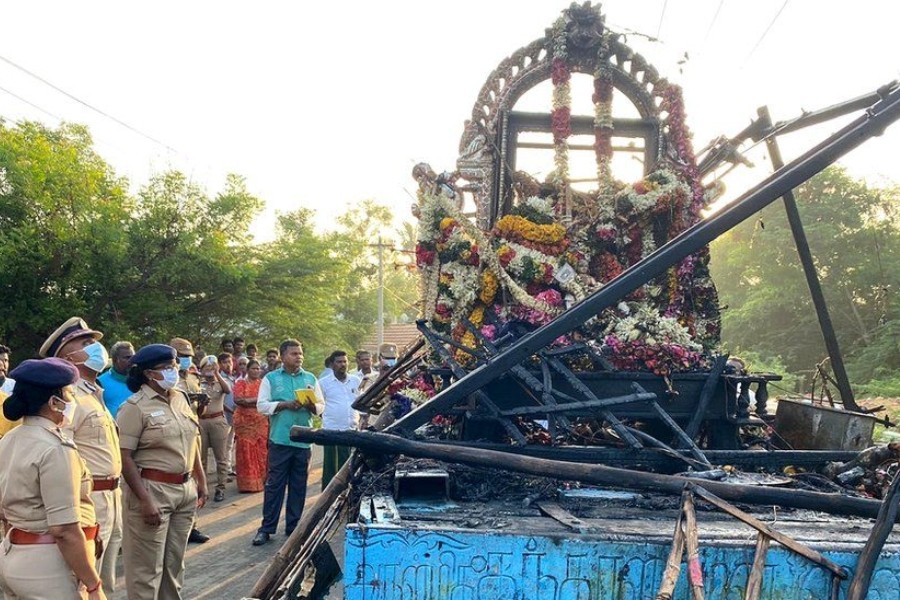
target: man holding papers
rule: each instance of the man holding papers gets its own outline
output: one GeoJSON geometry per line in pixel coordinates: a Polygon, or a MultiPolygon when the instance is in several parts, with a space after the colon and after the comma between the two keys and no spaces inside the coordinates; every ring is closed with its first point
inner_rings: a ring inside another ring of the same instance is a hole
{"type": "Polygon", "coordinates": [[[280,345],[282,367],[266,374],[260,385],[257,404],[258,412],[270,417],[269,440],[268,472],[264,490],[263,515],[261,526],[252,541],[253,545],[264,545],[276,531],[286,490],[287,494],[285,533],[289,536],[299,522],[305,501],[310,451],[309,444],[292,441],[289,436],[291,427],[297,425],[310,427],[313,415],[320,414],[324,407],[323,395],[314,375],[302,369],[303,351],[301,342],[289,338],[280,345]]]}

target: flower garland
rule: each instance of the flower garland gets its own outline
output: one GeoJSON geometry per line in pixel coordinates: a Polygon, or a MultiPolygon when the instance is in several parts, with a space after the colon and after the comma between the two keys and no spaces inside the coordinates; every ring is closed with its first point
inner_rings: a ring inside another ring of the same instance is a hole
{"type": "Polygon", "coordinates": [[[604,33],[598,52],[596,69],[594,75],[594,92],[592,98],[594,105],[594,130],[595,140],[594,145],[597,167],[597,172],[601,195],[606,187],[613,179],[611,171],[613,122],[612,111],[613,86],[612,75],[608,60],[609,48],[608,34],[604,33]]]}
{"type": "Polygon", "coordinates": [[[553,86],[551,120],[554,143],[554,162],[555,168],[549,177],[550,182],[563,189],[569,182],[569,174],[568,139],[571,134],[571,88],[570,83],[571,75],[568,63],[567,42],[567,20],[565,16],[560,16],[553,26],[550,40],[552,56],[551,63],[551,78],[553,86]]]}
{"type": "Polygon", "coordinates": [[[566,234],[565,228],[558,223],[544,224],[537,224],[521,216],[509,214],[498,220],[495,226],[496,233],[508,239],[528,241],[544,245],[553,245],[561,243],[566,234]]]}

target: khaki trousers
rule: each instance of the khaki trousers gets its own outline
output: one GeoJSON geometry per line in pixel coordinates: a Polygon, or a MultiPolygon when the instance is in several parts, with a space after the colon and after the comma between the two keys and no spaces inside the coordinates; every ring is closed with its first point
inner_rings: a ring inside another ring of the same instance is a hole
{"type": "Polygon", "coordinates": [[[136,495],[126,486],[124,491],[123,556],[128,600],[180,600],[184,574],[184,555],[196,508],[197,488],[193,479],[183,484],[168,484],[145,480],[141,480],[147,491],[159,507],[161,514],[161,524],[156,528],[145,524],[142,516],[140,502],[136,495]]]}
{"type": "Polygon", "coordinates": [[[94,504],[97,520],[100,527],[100,534],[103,544],[103,553],[101,557],[96,563],[96,568],[102,579],[104,592],[115,592],[116,572],[116,563],[122,543],[122,493],[121,489],[104,491],[96,491],[91,493],[91,498],[94,504]]]}
{"type": "MultiPolygon", "coordinates": [[[[7,600],[55,600],[88,599],[84,586],[79,583],[67,564],[56,544],[16,545],[9,542],[8,538],[4,538],[0,552],[0,587],[7,600]]],[[[89,551],[92,555],[94,551],[94,542],[88,542],[89,551]]]]}
{"type": "Polygon", "coordinates": [[[228,440],[230,427],[224,417],[220,416],[212,419],[200,419],[201,443],[201,463],[206,472],[208,459],[208,451],[212,449],[216,464],[217,482],[215,488],[221,491],[225,490],[229,470],[228,447],[228,440]]]}

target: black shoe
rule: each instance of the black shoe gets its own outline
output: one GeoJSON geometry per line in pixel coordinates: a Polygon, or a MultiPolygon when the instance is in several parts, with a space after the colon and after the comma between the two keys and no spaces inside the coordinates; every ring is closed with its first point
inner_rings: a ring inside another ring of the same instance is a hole
{"type": "Polygon", "coordinates": [[[214,501],[216,502],[220,502],[224,500],[225,499],[225,495],[223,490],[216,490],[214,496],[214,501]]]}
{"type": "Polygon", "coordinates": [[[210,537],[204,534],[197,528],[193,528],[189,534],[188,543],[194,543],[203,544],[210,540],[210,537]]]}
{"type": "Polygon", "coordinates": [[[260,546],[265,544],[270,541],[270,534],[266,533],[267,532],[258,531],[252,541],[252,546],[260,546]]]}

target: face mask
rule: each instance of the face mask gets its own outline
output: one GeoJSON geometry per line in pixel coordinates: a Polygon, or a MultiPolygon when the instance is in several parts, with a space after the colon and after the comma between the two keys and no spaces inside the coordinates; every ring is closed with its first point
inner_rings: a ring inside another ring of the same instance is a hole
{"type": "Polygon", "coordinates": [[[396,365],[397,360],[395,359],[385,359],[384,362],[387,367],[392,367],[396,365]]]}
{"type": "Polygon", "coordinates": [[[94,371],[99,372],[103,371],[108,366],[109,360],[109,356],[104,346],[98,342],[94,342],[82,349],[87,355],[87,359],[82,364],[94,371]]]}
{"type": "Polygon", "coordinates": [[[67,402],[55,396],[51,401],[51,409],[57,413],[61,413],[63,418],[59,426],[64,426],[72,424],[76,406],[75,402],[67,402]],[[60,402],[64,404],[64,408],[59,408],[56,406],[56,402],[60,402]]]}
{"type": "Polygon", "coordinates": [[[178,381],[178,372],[173,368],[168,368],[163,370],[159,371],[163,376],[163,379],[156,382],[162,389],[167,390],[174,388],[178,381]]]}
{"type": "Polygon", "coordinates": [[[179,360],[179,366],[181,370],[187,370],[192,366],[192,361],[190,357],[181,357],[177,360],[179,360]]]}

